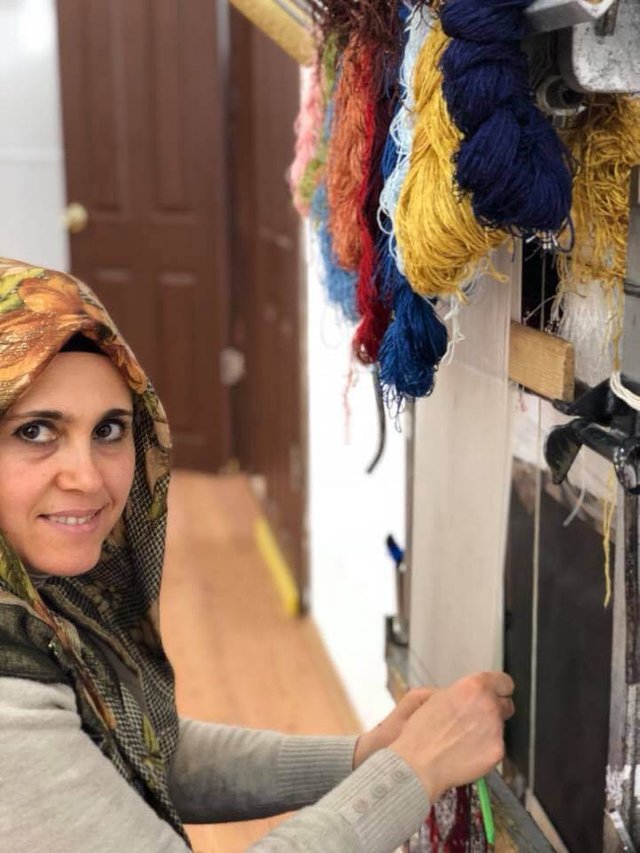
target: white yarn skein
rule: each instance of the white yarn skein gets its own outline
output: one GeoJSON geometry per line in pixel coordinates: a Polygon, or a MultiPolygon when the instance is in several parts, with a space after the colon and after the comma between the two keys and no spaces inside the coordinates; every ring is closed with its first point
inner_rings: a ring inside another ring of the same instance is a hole
{"type": "Polygon", "coordinates": [[[408,35],[400,71],[400,82],[402,94],[402,103],[391,123],[389,131],[396,145],[397,151],[396,165],[386,181],[381,192],[377,216],[379,227],[389,235],[390,252],[396,263],[400,272],[404,273],[404,267],[393,229],[395,213],[401,190],[409,168],[413,137],[415,98],[413,80],[415,67],[420,49],[434,22],[434,16],[424,7],[414,7],[407,21],[406,27],[408,35]],[[391,224],[390,228],[382,226],[385,214],[391,224]]]}
{"type": "Polygon", "coordinates": [[[640,396],[634,393],[623,385],[620,371],[614,371],[611,375],[609,382],[610,388],[614,395],[625,402],[629,406],[636,411],[640,411],[640,396]]]}

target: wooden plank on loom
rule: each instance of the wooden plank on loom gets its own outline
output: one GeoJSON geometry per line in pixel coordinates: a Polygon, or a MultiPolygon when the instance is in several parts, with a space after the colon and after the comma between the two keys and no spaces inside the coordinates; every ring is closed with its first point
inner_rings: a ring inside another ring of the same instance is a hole
{"type": "Polygon", "coordinates": [[[311,19],[298,7],[282,0],[230,0],[231,4],[268,37],[275,42],[290,56],[301,65],[311,64],[315,57],[315,49],[311,31],[311,19]]]}
{"type": "Polygon", "coordinates": [[[511,323],[509,354],[509,378],[544,398],[570,401],[574,400],[574,387],[575,373],[573,344],[559,337],[515,322],[511,323]]]}

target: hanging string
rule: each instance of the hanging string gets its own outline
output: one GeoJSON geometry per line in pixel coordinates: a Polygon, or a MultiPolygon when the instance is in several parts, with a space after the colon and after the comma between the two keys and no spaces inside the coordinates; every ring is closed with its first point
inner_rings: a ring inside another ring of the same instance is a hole
{"type": "MultiPolygon", "coordinates": [[[[453,157],[461,137],[449,117],[441,89],[442,75],[437,63],[449,40],[436,22],[419,54],[415,70],[415,127],[409,168],[398,202],[394,224],[407,278],[413,290],[425,296],[441,297],[448,294],[457,294],[463,299],[461,288],[474,274],[482,260],[507,237],[506,233],[484,229],[474,217],[468,197],[458,200],[453,192],[453,157]]],[[[496,276],[492,266],[488,264],[488,270],[496,276]]]]}
{"type": "Polygon", "coordinates": [[[473,210],[478,221],[490,228],[501,229],[525,237],[541,232],[547,240],[564,229],[570,212],[572,179],[568,153],[548,120],[535,105],[529,85],[529,63],[519,44],[526,32],[524,11],[532,0],[447,0],[440,13],[443,30],[452,38],[442,57],[443,91],[450,115],[463,136],[456,158],[455,180],[460,192],[471,195],[473,210]]]}

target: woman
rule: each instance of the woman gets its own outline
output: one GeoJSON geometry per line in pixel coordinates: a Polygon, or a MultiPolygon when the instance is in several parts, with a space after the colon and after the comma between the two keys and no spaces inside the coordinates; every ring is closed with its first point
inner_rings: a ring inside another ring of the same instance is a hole
{"type": "Polygon", "coordinates": [[[512,712],[510,678],[499,673],[469,677],[441,691],[413,690],[385,721],[359,738],[289,736],[179,719],[175,709],[173,673],[160,642],[157,607],[165,538],[169,434],[163,410],[145,375],[98,300],[87,287],[70,276],[12,261],[0,261],[0,850],[25,851],[176,853],[190,849],[182,824],[253,818],[306,807],[251,848],[256,851],[391,851],[418,827],[435,798],[447,787],[473,780],[488,771],[502,756],[502,723],[512,712]]]}

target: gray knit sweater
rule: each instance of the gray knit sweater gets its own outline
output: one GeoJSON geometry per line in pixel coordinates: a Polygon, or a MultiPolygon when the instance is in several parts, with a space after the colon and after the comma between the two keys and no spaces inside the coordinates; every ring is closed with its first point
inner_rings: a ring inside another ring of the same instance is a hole
{"type": "MultiPolygon", "coordinates": [[[[374,754],[358,770],[350,772],[356,737],[322,737],[294,736],[181,719],[179,744],[170,773],[170,789],[176,809],[184,823],[208,823],[256,818],[296,809],[301,810],[251,847],[252,853],[390,853],[416,830],[430,808],[424,789],[410,767],[389,748],[374,754]]],[[[0,850],[19,853],[181,853],[188,851],[183,841],[128,784],[82,730],[73,691],[68,686],[4,677],[0,679],[0,850]]]]}

